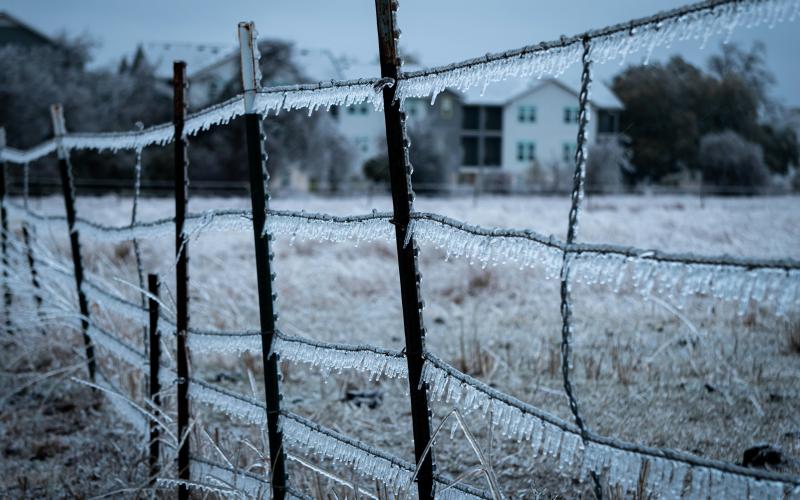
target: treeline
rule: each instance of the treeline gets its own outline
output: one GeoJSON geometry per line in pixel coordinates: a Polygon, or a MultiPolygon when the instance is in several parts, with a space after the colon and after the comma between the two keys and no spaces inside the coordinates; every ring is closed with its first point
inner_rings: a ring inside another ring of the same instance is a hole
{"type": "Polygon", "coordinates": [[[688,177],[698,179],[708,185],[751,187],[755,190],[770,183],[771,179],[794,177],[794,182],[798,181],[795,169],[800,162],[797,134],[797,118],[769,96],[775,77],[765,68],[765,47],[757,42],[748,52],[732,44],[723,45],[720,53],[710,57],[706,70],[696,67],[677,55],[665,63],[629,67],[614,78],[612,88],[625,106],[621,119],[621,128],[629,149],[632,168],[624,172],[628,182],[679,183],[688,177]]]}
{"type": "MultiPolygon", "coordinates": [[[[0,46],[0,125],[6,127],[9,145],[20,148],[30,147],[52,136],[49,106],[57,102],[64,105],[68,130],[78,132],[125,131],[170,121],[172,117],[172,100],[169,82],[159,80],[140,48],[130,62],[125,60],[115,69],[89,69],[91,45],[82,39],[72,40],[62,38],[54,47],[27,47],[12,45],[0,46]]],[[[349,171],[352,153],[346,140],[340,136],[328,113],[316,113],[310,117],[302,111],[284,112],[265,121],[265,132],[269,139],[270,175],[280,184],[293,168],[303,172],[314,182],[330,185],[342,181],[349,171]]],[[[242,181],[247,179],[246,150],[242,125],[234,123],[199,134],[190,140],[190,160],[193,180],[242,181]]],[[[100,153],[89,151],[76,151],[71,154],[77,177],[97,179],[133,179],[134,152],[100,153]]],[[[276,41],[265,41],[260,44],[264,82],[310,82],[292,61],[292,44],[276,41]]],[[[147,180],[167,180],[172,178],[172,148],[149,147],[145,149],[143,177],[147,180]]],[[[233,96],[241,91],[240,76],[235,74],[212,100],[216,102],[233,96]]],[[[38,161],[32,176],[55,177],[55,161],[51,158],[38,161]]]]}

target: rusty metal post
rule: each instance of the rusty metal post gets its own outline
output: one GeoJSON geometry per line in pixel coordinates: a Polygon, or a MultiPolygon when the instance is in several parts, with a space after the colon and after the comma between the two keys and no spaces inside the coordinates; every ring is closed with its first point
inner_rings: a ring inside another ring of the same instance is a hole
{"type": "MultiPolygon", "coordinates": [[[[5,330],[7,334],[13,334],[11,319],[11,311],[12,297],[9,282],[9,269],[10,263],[8,255],[7,241],[8,233],[8,223],[6,207],[6,161],[0,162],[0,249],[3,269],[2,273],[4,302],[5,330]]],[[[6,146],[6,138],[5,129],[0,126],[0,154],[6,146]]]]}
{"type": "MultiPolygon", "coordinates": [[[[413,237],[407,238],[407,232],[413,205],[413,194],[411,180],[411,166],[408,160],[408,141],[405,128],[405,116],[395,98],[396,85],[383,87],[384,112],[393,206],[393,222],[395,226],[400,283],[405,333],[405,349],[408,366],[413,432],[416,462],[422,464],[417,478],[419,499],[433,498],[433,450],[423,458],[424,450],[431,438],[430,412],[426,384],[420,382],[424,359],[424,332],[422,313],[423,304],[420,295],[420,274],[418,270],[418,249],[413,237]]],[[[396,24],[397,1],[393,0],[375,0],[381,72],[381,77],[397,81],[401,69],[397,49],[397,38],[399,34],[396,24]]]]}
{"type": "MultiPolygon", "coordinates": [[[[159,377],[161,348],[160,343],[160,333],[158,329],[159,305],[157,299],[159,295],[159,282],[157,274],[148,274],[148,289],[150,295],[148,299],[149,323],[148,349],[149,359],[149,397],[156,413],[161,406],[160,395],[161,390],[159,377]]],[[[149,458],[150,484],[153,485],[160,470],[159,463],[160,448],[158,423],[155,419],[151,419],[149,425],[149,458]]]]}
{"type": "MultiPolygon", "coordinates": [[[[188,433],[189,415],[188,384],[189,383],[187,341],[189,317],[188,304],[189,300],[188,289],[188,237],[185,233],[184,229],[188,200],[188,164],[187,141],[183,134],[187,110],[186,95],[187,88],[186,71],[186,63],[182,61],[175,61],[173,68],[174,112],[173,116],[174,136],[175,221],[176,225],[175,240],[176,262],[177,358],[177,414],[178,438],[181,443],[178,452],[178,479],[185,481],[190,481],[190,446],[188,433]]],[[[178,500],[188,500],[189,491],[184,483],[178,486],[178,500]]]]}
{"type": "Polygon", "coordinates": [[[74,178],[68,152],[63,145],[62,139],[66,133],[66,129],[62,105],[52,105],[51,114],[54,132],[57,143],[57,148],[59,172],[64,196],[67,224],[70,240],[81,320],[81,326],[85,347],[90,380],[94,383],[96,370],[93,344],[88,334],[89,320],[89,308],[87,299],[83,289],[84,270],[82,260],[79,233],[75,227],[76,219],[74,178]]]}
{"type": "Polygon", "coordinates": [[[276,318],[273,282],[275,275],[272,271],[273,254],[270,250],[271,235],[265,232],[269,196],[268,187],[269,176],[266,164],[265,140],[260,115],[255,112],[254,105],[256,92],[260,85],[260,76],[258,50],[254,24],[242,22],[239,26],[239,35],[244,93],[245,119],[252,209],[262,348],[262,361],[264,369],[265,394],[267,417],[267,426],[271,465],[272,498],[278,500],[285,499],[287,482],[282,432],[280,426],[280,378],[277,354],[272,352],[276,318]]]}

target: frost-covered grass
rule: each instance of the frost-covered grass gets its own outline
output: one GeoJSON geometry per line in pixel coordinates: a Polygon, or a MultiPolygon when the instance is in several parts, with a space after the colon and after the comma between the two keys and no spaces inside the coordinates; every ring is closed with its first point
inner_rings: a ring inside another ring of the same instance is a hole
{"type": "MultiPolygon", "coordinates": [[[[743,450],[762,441],[780,446],[789,456],[800,457],[800,354],[797,349],[798,310],[787,320],[776,319],[769,304],[752,304],[745,316],[738,316],[736,304],[718,303],[699,296],[681,310],[668,298],[644,299],[631,289],[615,294],[605,288],[576,285],[573,292],[575,323],[574,357],[576,390],[586,422],[596,432],[650,445],[678,448],[707,457],[740,462],[743,450]]],[[[493,386],[569,420],[560,373],[560,323],[558,283],[537,270],[502,264],[484,269],[462,260],[445,261],[440,251],[422,247],[421,259],[428,347],[447,362],[493,386]]],[[[329,341],[368,343],[400,350],[404,344],[395,251],[390,244],[328,244],[279,240],[275,243],[279,323],[281,331],[329,341]]],[[[582,241],[616,243],[664,250],[760,257],[800,257],[800,198],[712,198],[702,207],[694,197],[589,197],[579,234],[582,241]]],[[[413,453],[405,381],[370,382],[361,373],[323,374],[302,365],[283,364],[284,405],[291,410],[411,460],[413,453]],[[348,390],[381,392],[376,409],[343,401],[348,390]]],[[[251,232],[199,235],[190,245],[191,324],[197,328],[254,329],[258,327],[256,288],[251,232]]],[[[487,226],[528,228],[562,237],[566,233],[567,198],[521,198],[442,199],[420,197],[415,207],[487,226]]],[[[551,464],[530,460],[529,446],[493,434],[482,418],[473,416],[467,420],[506,495],[524,495],[536,490],[572,494],[579,488],[556,474],[551,464]]],[[[139,300],[136,291],[112,278],[136,282],[131,244],[98,244],[83,239],[84,256],[90,270],[104,276],[129,298],[139,300]]],[[[260,356],[193,356],[193,374],[250,393],[247,370],[260,379],[260,356]]],[[[344,215],[391,209],[389,197],[368,200],[309,198],[274,199],[273,208],[301,209],[344,215]]],[[[480,462],[461,431],[441,437],[435,447],[440,470],[456,476],[480,462]]],[[[129,223],[131,201],[119,197],[79,198],[78,214],[98,222],[117,225],[129,223]]],[[[159,272],[166,283],[162,293],[169,301],[174,271],[172,238],[141,242],[146,272],[159,272]]],[[[229,423],[222,416],[200,411],[201,423],[231,456],[241,455],[240,466],[257,459],[242,450],[229,423]]],[[[189,205],[194,212],[215,208],[249,208],[249,200],[238,198],[194,198],[189,205]]],[[[141,221],[173,215],[171,199],[144,199],[140,207],[141,221]]],[[[109,329],[140,343],[141,331],[124,319],[96,314],[109,329]]],[[[310,492],[323,491],[328,483],[291,461],[292,476],[310,492]]],[[[68,256],[66,232],[39,233],[39,240],[68,256]]],[[[63,202],[56,197],[33,202],[40,211],[62,214],[63,202]]],[[[435,402],[435,425],[451,408],[435,402]]],[[[355,482],[352,474],[323,462],[325,468],[355,482]]],[[[259,434],[243,429],[249,443],[259,443],[259,434]]]]}

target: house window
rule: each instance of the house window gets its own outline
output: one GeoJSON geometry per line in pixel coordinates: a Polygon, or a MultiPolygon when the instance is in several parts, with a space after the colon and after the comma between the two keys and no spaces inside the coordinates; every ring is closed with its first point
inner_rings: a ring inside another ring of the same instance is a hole
{"type": "Polygon", "coordinates": [[[535,143],[531,141],[521,141],[517,143],[517,159],[520,161],[531,161],[536,159],[535,151],[535,143]]]}
{"type": "Polygon", "coordinates": [[[537,111],[535,106],[520,106],[518,109],[518,121],[522,123],[535,123],[536,119],[537,111]]]}
{"type": "Polygon", "coordinates": [[[502,130],[502,107],[490,106],[484,107],[485,113],[484,129],[489,130],[502,130]]]}
{"type": "Polygon", "coordinates": [[[564,123],[578,123],[579,108],[571,107],[564,107],[564,123]]]}
{"type": "Polygon", "coordinates": [[[367,104],[362,104],[360,107],[360,111],[362,115],[367,115],[369,110],[367,104]]]}
{"type": "Polygon", "coordinates": [[[483,165],[490,166],[500,166],[501,162],[501,137],[484,137],[484,152],[483,165]]]}
{"type": "Polygon", "coordinates": [[[461,137],[463,155],[462,162],[463,165],[471,166],[475,166],[479,164],[478,159],[478,137],[461,137]]]}
{"type": "Polygon", "coordinates": [[[575,143],[563,143],[563,162],[571,162],[574,160],[577,148],[575,143]]]}
{"type": "Polygon", "coordinates": [[[480,108],[476,106],[464,106],[463,111],[462,128],[468,130],[475,130],[479,129],[480,125],[480,108]]]}
{"type": "Polygon", "coordinates": [[[619,113],[612,111],[605,111],[601,110],[598,114],[598,133],[615,133],[619,132],[619,113]]]}

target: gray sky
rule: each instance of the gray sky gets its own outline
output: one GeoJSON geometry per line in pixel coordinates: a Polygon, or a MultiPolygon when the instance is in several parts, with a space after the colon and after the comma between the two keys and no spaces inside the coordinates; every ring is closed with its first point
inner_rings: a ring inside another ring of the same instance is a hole
{"type": "MultiPolygon", "coordinates": [[[[375,59],[377,52],[373,0],[71,0],[0,0],[0,8],[51,35],[65,32],[70,35],[86,34],[103,45],[95,53],[96,60],[102,64],[116,63],[122,55],[132,53],[137,43],[155,41],[213,43],[236,43],[236,24],[244,19],[255,21],[261,36],[292,40],[302,47],[331,49],[334,53],[352,56],[365,61],[375,59]]],[[[401,48],[420,57],[424,66],[436,65],[573,34],[682,5],[690,0],[501,0],[400,0],[399,23],[402,30],[401,48]]],[[[731,40],[747,47],[758,38],[767,44],[769,69],[778,77],[774,95],[786,104],[800,107],[800,66],[796,55],[800,45],[800,22],[782,23],[774,28],[738,29],[731,40]]],[[[679,53],[694,63],[704,65],[709,55],[718,49],[721,39],[714,39],[705,50],[700,50],[696,42],[675,43],[668,53],[679,53]]],[[[608,79],[621,68],[613,62],[597,68],[599,78],[608,79]]],[[[655,59],[666,57],[664,50],[654,53],[655,59]]]]}

